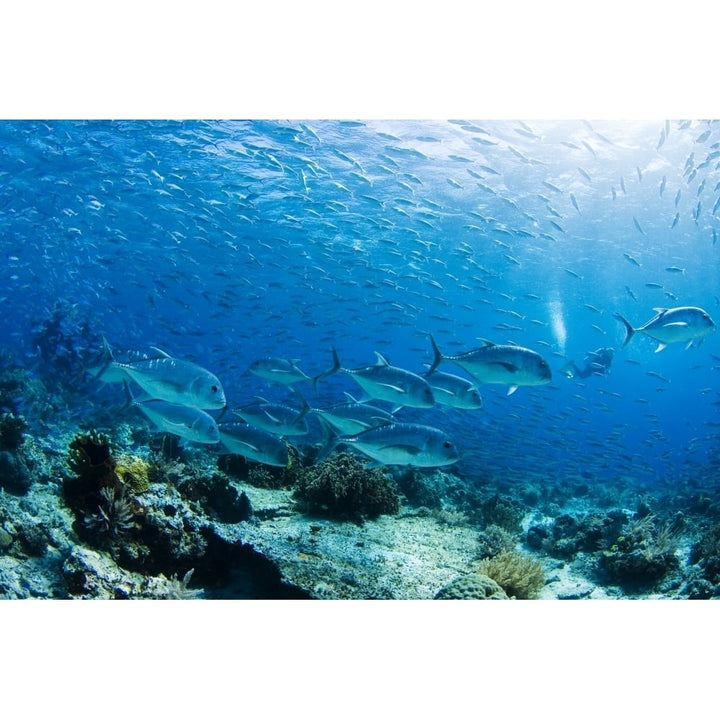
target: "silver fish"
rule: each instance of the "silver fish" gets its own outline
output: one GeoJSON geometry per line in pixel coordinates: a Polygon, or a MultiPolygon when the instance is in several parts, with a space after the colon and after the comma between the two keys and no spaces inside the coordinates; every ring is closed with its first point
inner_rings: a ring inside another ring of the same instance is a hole
{"type": "Polygon", "coordinates": [[[356,448],[372,460],[367,466],[369,468],[387,465],[397,465],[419,467],[438,467],[452,464],[460,460],[460,455],[452,439],[445,433],[437,428],[416,424],[395,422],[369,429],[354,435],[336,437],[321,451],[319,458],[323,457],[338,444],[346,444],[356,448]]]}
{"type": "Polygon", "coordinates": [[[347,369],[342,367],[335,348],[332,347],[333,367],[313,379],[316,387],[318,380],[338,372],[346,373],[361,386],[370,398],[387,401],[396,404],[393,412],[401,407],[408,407],[427,408],[434,406],[435,400],[430,386],[424,378],[410,371],[390,365],[382,354],[375,352],[378,360],[377,364],[354,369],[347,369]]]}
{"type": "MultiPolygon", "coordinates": [[[[287,445],[280,437],[267,431],[242,422],[225,422],[218,425],[220,443],[227,452],[236,455],[241,455],[250,460],[264,464],[279,467],[287,467],[289,460],[289,454],[287,445]]],[[[223,449],[220,454],[224,454],[223,449]]]]}
{"type": "Polygon", "coordinates": [[[483,401],[477,386],[465,378],[449,373],[445,373],[436,369],[424,376],[432,388],[435,399],[438,404],[461,409],[479,409],[483,407],[483,401]]]}
{"type": "Polygon", "coordinates": [[[687,342],[688,349],[695,340],[700,340],[715,330],[715,324],[708,313],[699,307],[684,306],[669,309],[661,308],[653,308],[657,314],[640,327],[635,328],[619,313],[615,313],[614,317],[622,322],[626,330],[626,335],[623,345],[627,345],[635,333],[641,332],[657,340],[659,344],[655,351],[656,353],[661,351],[669,344],[679,342],[687,342]]]}
{"type": "Polygon", "coordinates": [[[152,349],[157,353],[156,357],[126,362],[118,362],[114,360],[108,345],[104,342],[105,363],[94,378],[110,382],[128,378],[135,382],[152,398],[186,406],[204,409],[220,409],[226,407],[226,400],[223,388],[217,377],[207,370],[193,363],[174,358],[156,347],[152,349]]]}
{"type": "Polygon", "coordinates": [[[248,370],[248,372],[267,380],[285,385],[289,385],[306,380],[310,379],[296,364],[297,361],[280,358],[270,357],[264,357],[253,362],[248,370]]]}
{"type": "Polygon", "coordinates": [[[159,399],[150,398],[139,400],[133,400],[132,404],[140,410],[159,430],[176,435],[185,440],[203,444],[216,444],[219,440],[218,426],[213,418],[202,410],[198,408],[175,404],[159,399]]]}
{"type": "Polygon", "coordinates": [[[313,408],[312,412],[316,413],[320,418],[331,425],[334,430],[342,435],[353,435],[375,426],[395,421],[393,415],[387,411],[367,403],[360,403],[346,393],[350,402],[338,404],[328,408],[313,408]]]}
{"type": "Polygon", "coordinates": [[[310,409],[306,402],[300,411],[284,404],[268,402],[259,397],[256,401],[233,411],[234,413],[251,425],[279,436],[293,436],[304,435],[309,431],[305,418],[310,409]]]}
{"type": "Polygon", "coordinates": [[[523,347],[512,345],[496,345],[489,343],[482,347],[452,356],[442,355],[433,337],[430,336],[434,354],[434,360],[430,369],[431,373],[442,360],[450,360],[460,366],[480,383],[509,385],[508,395],[512,394],[519,386],[534,386],[548,383],[553,379],[550,367],[543,357],[536,352],[523,347]]]}

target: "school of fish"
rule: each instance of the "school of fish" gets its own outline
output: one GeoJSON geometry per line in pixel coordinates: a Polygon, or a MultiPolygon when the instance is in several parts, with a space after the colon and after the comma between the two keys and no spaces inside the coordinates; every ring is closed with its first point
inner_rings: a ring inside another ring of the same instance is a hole
{"type": "Polygon", "coordinates": [[[720,123],[711,120],[581,121],[250,120],[246,121],[1,121],[0,215],[5,261],[0,270],[0,336],[32,366],[40,361],[30,330],[60,298],[110,343],[88,373],[101,389],[91,391],[87,402],[105,402],[124,383],[126,404],[163,432],[259,462],[285,465],[288,442],[300,447],[310,437],[325,453],[341,446],[363,453],[369,463],[428,467],[459,463],[506,476],[689,478],[720,469],[716,451],[719,356],[712,317],[718,313],[717,234],[720,223],[720,123]],[[601,347],[615,347],[610,372],[571,377],[561,369],[601,347]]]}

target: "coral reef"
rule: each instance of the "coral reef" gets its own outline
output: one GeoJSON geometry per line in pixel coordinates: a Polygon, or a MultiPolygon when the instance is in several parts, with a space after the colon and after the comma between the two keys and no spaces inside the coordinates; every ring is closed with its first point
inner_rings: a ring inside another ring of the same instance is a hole
{"type": "Polygon", "coordinates": [[[576,516],[565,513],[558,516],[549,527],[545,525],[534,525],[528,528],[526,539],[527,544],[531,549],[540,550],[554,557],[568,559],[580,552],[594,552],[608,546],[612,543],[627,520],[624,512],[616,510],[606,514],[592,513],[576,516]]]}
{"type": "Polygon", "coordinates": [[[692,547],[689,560],[694,566],[699,564],[702,574],[702,578],[714,586],[720,585],[720,522],[713,524],[705,529],[701,536],[692,547]]]}
{"type": "Polygon", "coordinates": [[[543,567],[540,561],[529,555],[513,551],[503,551],[493,557],[482,559],[478,566],[478,572],[491,578],[511,597],[519,599],[530,599],[536,597],[546,581],[543,567]]]}
{"type": "Polygon", "coordinates": [[[22,415],[16,415],[11,412],[7,412],[0,415],[0,450],[17,450],[24,441],[24,434],[27,428],[27,423],[25,419],[22,415]]]}
{"type": "Polygon", "coordinates": [[[442,505],[443,490],[442,483],[439,479],[440,473],[430,474],[426,471],[422,472],[415,468],[408,468],[396,474],[395,478],[399,489],[409,504],[415,507],[425,507],[431,509],[440,509],[442,505]]]}
{"type": "Polygon", "coordinates": [[[617,536],[611,546],[600,554],[598,566],[608,582],[617,584],[627,589],[636,589],[654,585],[671,571],[679,568],[679,561],[676,557],[680,528],[672,522],[666,522],[657,526],[655,515],[647,514],[629,520],[623,527],[622,534],[617,536]]]}
{"type": "Polygon", "coordinates": [[[14,494],[21,495],[26,493],[32,484],[33,477],[24,459],[19,455],[3,449],[0,453],[0,487],[14,494]]]}
{"type": "Polygon", "coordinates": [[[150,487],[150,481],[151,467],[148,461],[135,455],[125,454],[117,456],[114,470],[119,479],[128,489],[132,493],[136,495],[147,491],[150,487]]]}
{"type": "Polygon", "coordinates": [[[305,468],[299,474],[294,495],[304,511],[313,514],[325,514],[338,519],[345,519],[360,523],[365,519],[371,519],[383,514],[396,514],[399,509],[399,498],[394,484],[379,468],[365,469],[362,463],[355,456],[345,453],[332,456],[317,465],[305,468]]]}
{"type": "Polygon", "coordinates": [[[521,530],[523,519],[527,508],[520,502],[506,495],[494,494],[489,497],[481,500],[470,516],[476,522],[484,526],[492,524],[499,526],[511,532],[517,532],[521,530]]]}
{"type": "Polygon", "coordinates": [[[90,361],[99,359],[103,345],[102,336],[92,329],[96,325],[87,315],[87,310],[63,300],[58,300],[47,316],[39,320],[33,331],[33,341],[38,353],[38,371],[42,373],[44,381],[55,390],[62,392],[70,391],[80,385],[87,368],[94,364],[90,361]]]}
{"type": "Polygon", "coordinates": [[[436,594],[434,599],[443,600],[465,600],[469,599],[486,600],[505,600],[509,599],[508,595],[498,583],[486,575],[478,573],[471,573],[460,576],[444,587],[436,594]]]}
{"type": "Polygon", "coordinates": [[[479,558],[489,558],[494,557],[501,553],[513,550],[516,544],[516,536],[500,526],[491,524],[486,527],[478,536],[479,558]]]}

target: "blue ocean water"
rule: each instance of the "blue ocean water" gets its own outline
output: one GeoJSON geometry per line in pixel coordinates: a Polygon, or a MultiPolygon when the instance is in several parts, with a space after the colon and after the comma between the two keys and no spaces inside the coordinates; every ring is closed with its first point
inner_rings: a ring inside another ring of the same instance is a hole
{"type": "MultiPolygon", "coordinates": [[[[100,358],[99,338],[105,337],[114,350],[146,350],[152,345],[209,369],[221,379],[231,407],[263,398],[294,402],[287,389],[245,373],[251,362],[266,355],[292,359],[311,377],[331,367],[333,345],[346,369],[372,364],[378,350],[394,365],[420,373],[433,358],[430,333],[446,356],[479,347],[485,341],[516,344],[539,352],[552,367],[553,382],[508,393],[505,385],[482,385],[484,408],[470,411],[444,407],[402,410],[397,417],[438,427],[452,435],[464,457],[457,467],[469,476],[585,478],[594,482],[654,483],[715,482],[718,470],[716,373],[720,362],[717,333],[688,350],[682,342],[655,353],[657,342],[639,333],[623,348],[624,327],[613,315],[620,312],[637,328],[655,315],[655,307],[698,306],[718,316],[720,165],[720,124],[710,121],[390,121],[7,121],[0,123],[0,227],[3,255],[0,301],[1,344],[41,376],[55,373],[58,384],[80,382],[39,348],[37,329],[55,315],[83,359],[100,358]],[[609,374],[568,378],[561,369],[600,347],[614,348],[609,374]]],[[[302,387],[312,407],[323,407],[360,393],[352,379],[341,374],[302,387]]],[[[97,403],[123,402],[121,388],[81,385],[73,418],[97,403]]],[[[441,370],[465,374],[445,360],[441,370]]]]}

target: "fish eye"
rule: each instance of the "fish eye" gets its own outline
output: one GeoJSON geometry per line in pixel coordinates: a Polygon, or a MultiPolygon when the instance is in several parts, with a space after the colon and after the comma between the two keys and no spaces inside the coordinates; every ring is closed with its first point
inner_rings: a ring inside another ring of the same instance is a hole
{"type": "Polygon", "coordinates": [[[216,393],[218,390],[218,386],[216,385],[212,385],[211,388],[210,388],[213,393],[216,393]]]}
{"type": "Polygon", "coordinates": [[[452,447],[452,443],[449,441],[444,441],[443,443],[443,447],[446,449],[450,449],[452,447]]]}

